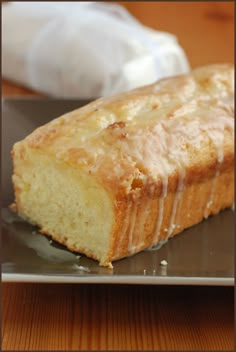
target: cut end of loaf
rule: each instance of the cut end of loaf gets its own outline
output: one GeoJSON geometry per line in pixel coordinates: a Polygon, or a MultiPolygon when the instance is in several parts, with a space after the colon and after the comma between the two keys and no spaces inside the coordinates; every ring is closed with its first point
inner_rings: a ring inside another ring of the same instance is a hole
{"type": "Polygon", "coordinates": [[[14,170],[13,181],[15,189],[16,201],[16,205],[18,214],[31,223],[39,226],[42,233],[49,235],[55,240],[64,245],[73,251],[83,253],[99,261],[99,264],[111,267],[109,257],[111,234],[114,222],[113,209],[112,203],[106,192],[93,178],[86,175],[79,169],[71,168],[55,159],[36,150],[26,149],[21,144],[16,144],[14,148],[14,170]]]}

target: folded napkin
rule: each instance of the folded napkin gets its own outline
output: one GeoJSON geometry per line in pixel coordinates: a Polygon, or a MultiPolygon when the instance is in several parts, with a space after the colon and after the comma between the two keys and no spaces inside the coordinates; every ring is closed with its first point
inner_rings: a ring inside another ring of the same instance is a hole
{"type": "Polygon", "coordinates": [[[74,98],[91,98],[110,95],[151,83],[161,78],[186,72],[190,69],[185,54],[174,35],[153,30],[142,25],[122,7],[116,4],[97,2],[13,2],[2,6],[2,74],[4,78],[20,83],[35,90],[55,97],[74,98]]]}

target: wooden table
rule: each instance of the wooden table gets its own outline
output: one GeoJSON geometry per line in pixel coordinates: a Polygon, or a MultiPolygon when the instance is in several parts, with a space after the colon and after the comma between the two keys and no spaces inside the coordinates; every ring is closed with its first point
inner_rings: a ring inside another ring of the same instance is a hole
{"type": "MultiPolygon", "coordinates": [[[[234,345],[234,330],[233,287],[204,287],[101,285],[77,285],[5,283],[2,287],[2,350],[9,350],[170,350],[174,351],[212,350],[231,351],[234,345]]],[[[233,34],[233,3],[182,2],[176,3],[164,2],[154,3],[142,2],[128,3],[123,4],[142,22],[154,28],[171,32],[177,35],[181,44],[185,49],[192,67],[215,62],[233,62],[234,39],[233,34]]],[[[37,93],[3,80],[2,90],[3,96],[30,95],[37,95],[37,93]]]]}

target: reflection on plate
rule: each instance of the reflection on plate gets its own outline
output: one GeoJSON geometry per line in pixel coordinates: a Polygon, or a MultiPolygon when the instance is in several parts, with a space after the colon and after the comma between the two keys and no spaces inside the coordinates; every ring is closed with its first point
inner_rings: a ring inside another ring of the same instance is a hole
{"type": "Polygon", "coordinates": [[[228,210],[197,225],[170,240],[158,250],[152,251],[147,250],[128,258],[114,262],[113,270],[99,266],[97,262],[82,255],[68,251],[65,247],[53,241],[48,237],[38,233],[37,228],[22,220],[8,209],[2,209],[3,226],[2,247],[3,258],[2,263],[3,281],[26,281],[89,282],[125,283],[176,284],[201,284],[234,285],[233,274],[233,212],[228,210]],[[162,260],[166,260],[168,264],[164,266],[160,265],[162,260]]]}

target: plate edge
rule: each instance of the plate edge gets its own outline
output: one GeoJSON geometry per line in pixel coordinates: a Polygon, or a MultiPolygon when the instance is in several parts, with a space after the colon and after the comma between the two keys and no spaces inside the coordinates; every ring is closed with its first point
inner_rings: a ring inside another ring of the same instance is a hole
{"type": "Polygon", "coordinates": [[[195,277],[191,278],[177,277],[164,277],[142,276],[136,276],[123,275],[108,277],[103,275],[97,276],[74,276],[70,275],[66,276],[60,275],[41,275],[21,274],[1,273],[2,283],[7,282],[22,282],[47,283],[73,283],[110,284],[128,284],[132,285],[136,284],[147,285],[193,285],[198,286],[202,285],[207,286],[234,286],[235,282],[234,278],[207,278],[195,277]]]}

